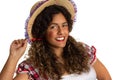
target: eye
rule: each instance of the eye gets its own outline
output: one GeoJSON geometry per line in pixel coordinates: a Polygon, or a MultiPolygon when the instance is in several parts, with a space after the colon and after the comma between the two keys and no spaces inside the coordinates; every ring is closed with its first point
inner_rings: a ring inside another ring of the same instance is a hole
{"type": "Polygon", "coordinates": [[[48,27],[51,29],[53,29],[57,28],[57,25],[56,24],[52,24],[48,27]]]}
{"type": "Polygon", "coordinates": [[[68,27],[68,23],[66,22],[67,23],[63,23],[63,27],[68,27]]]}

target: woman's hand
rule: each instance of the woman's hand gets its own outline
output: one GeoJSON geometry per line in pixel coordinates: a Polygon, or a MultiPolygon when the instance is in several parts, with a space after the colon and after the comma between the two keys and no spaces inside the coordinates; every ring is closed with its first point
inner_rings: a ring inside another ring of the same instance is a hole
{"type": "Polygon", "coordinates": [[[14,72],[18,61],[24,53],[26,49],[27,45],[27,40],[25,39],[17,39],[19,40],[15,40],[11,43],[10,48],[10,53],[8,58],[0,74],[0,80],[13,80],[14,72]]]}
{"type": "Polygon", "coordinates": [[[13,56],[11,57],[17,59],[21,58],[21,57],[24,53],[26,49],[27,45],[27,40],[25,39],[17,39],[19,40],[15,40],[11,43],[10,48],[10,55],[8,56],[13,56]]]}

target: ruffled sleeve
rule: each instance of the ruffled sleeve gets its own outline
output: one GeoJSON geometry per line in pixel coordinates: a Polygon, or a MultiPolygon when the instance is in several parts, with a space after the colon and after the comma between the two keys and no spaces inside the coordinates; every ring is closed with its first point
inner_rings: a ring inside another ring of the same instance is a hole
{"type": "Polygon", "coordinates": [[[83,44],[83,45],[86,49],[88,53],[90,56],[90,64],[93,65],[95,63],[96,59],[96,48],[93,46],[88,46],[87,44],[83,44]]]}
{"type": "Polygon", "coordinates": [[[29,79],[32,80],[37,80],[38,77],[39,79],[39,75],[37,71],[38,70],[35,70],[31,64],[26,63],[26,61],[24,61],[19,64],[16,72],[17,74],[26,73],[29,75],[29,79]]]}

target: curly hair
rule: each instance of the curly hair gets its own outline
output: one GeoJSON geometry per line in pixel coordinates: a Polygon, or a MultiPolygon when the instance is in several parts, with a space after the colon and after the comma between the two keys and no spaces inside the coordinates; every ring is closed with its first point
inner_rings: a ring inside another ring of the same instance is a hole
{"type": "Polygon", "coordinates": [[[32,28],[32,34],[34,38],[42,38],[42,40],[41,41],[37,41],[37,40],[31,43],[31,46],[29,50],[28,56],[29,56],[27,60],[28,61],[32,64],[34,65],[34,67],[38,69],[40,74],[42,74],[39,76],[45,77],[49,77],[50,79],[57,80],[61,79],[61,76],[66,72],[70,74],[74,73],[79,74],[81,74],[81,72],[85,72],[89,71],[89,64],[88,66],[89,60],[89,56],[86,50],[83,46],[82,43],[78,42],[71,36],[69,36],[65,47],[64,48],[62,55],[63,61],[65,63],[62,63],[58,60],[56,54],[55,56],[54,50],[49,47],[48,43],[45,38],[45,33],[47,29],[47,28],[52,20],[52,19],[55,14],[62,13],[65,17],[68,23],[69,29],[70,32],[72,29],[73,22],[70,14],[64,7],[56,5],[52,5],[50,6],[45,8],[36,18],[32,28]]]}
{"type": "Polygon", "coordinates": [[[45,33],[47,29],[50,24],[50,23],[52,20],[54,15],[60,13],[62,13],[66,19],[68,23],[69,29],[70,32],[72,29],[73,20],[71,19],[71,15],[67,10],[67,9],[61,6],[57,5],[52,5],[47,7],[46,7],[36,18],[33,24],[31,34],[32,32],[32,37],[37,38],[44,38],[45,37],[45,33]]]}

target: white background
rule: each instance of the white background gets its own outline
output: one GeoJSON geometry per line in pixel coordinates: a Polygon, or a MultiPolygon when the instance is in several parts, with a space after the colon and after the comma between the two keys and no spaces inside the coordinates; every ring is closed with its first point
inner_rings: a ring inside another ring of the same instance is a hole
{"type": "MultiPolygon", "coordinates": [[[[119,74],[120,68],[120,62],[119,64],[120,58],[119,56],[120,52],[120,37],[119,39],[120,33],[120,24],[120,1],[118,0],[75,0],[75,2],[77,5],[78,10],[76,24],[75,22],[73,30],[71,34],[72,35],[77,39],[90,45],[94,45],[97,49],[97,56],[103,63],[107,68],[109,71],[111,75],[113,80],[120,80],[119,74]]],[[[0,3],[0,70],[1,70],[5,63],[9,54],[9,47],[11,42],[15,39],[19,39],[24,38],[24,34],[25,30],[24,27],[25,21],[29,14],[29,11],[34,2],[38,1],[36,0],[1,0],[0,3]]],[[[22,57],[21,60],[23,59],[22,57]]]]}

